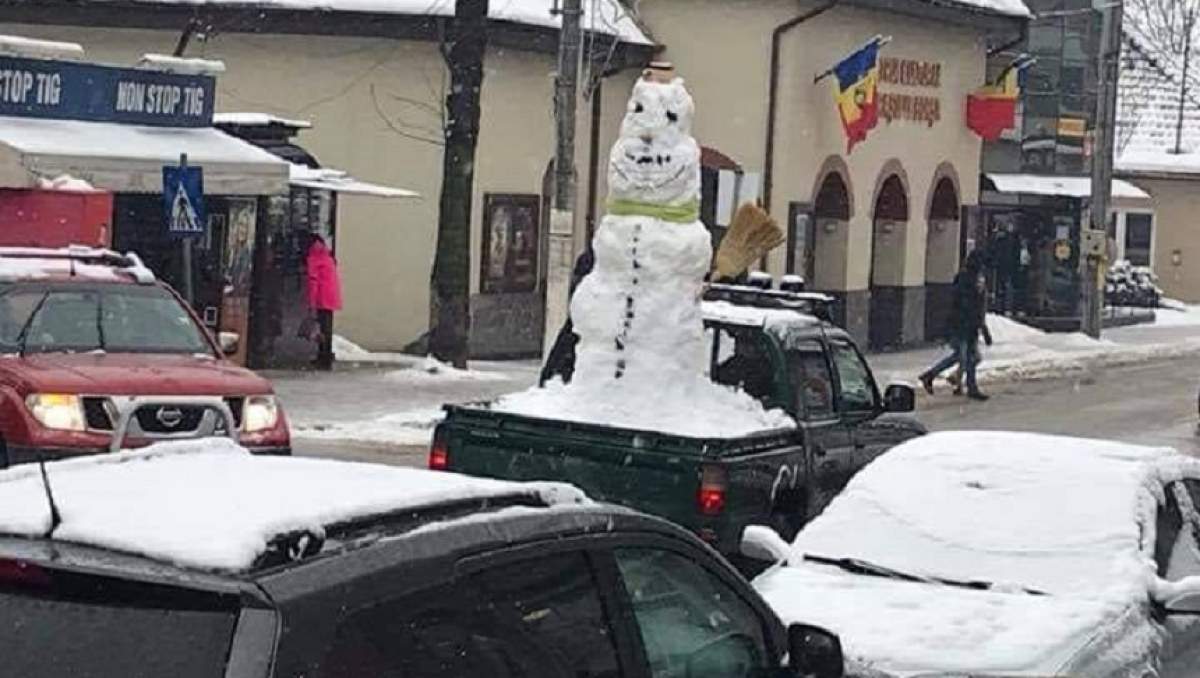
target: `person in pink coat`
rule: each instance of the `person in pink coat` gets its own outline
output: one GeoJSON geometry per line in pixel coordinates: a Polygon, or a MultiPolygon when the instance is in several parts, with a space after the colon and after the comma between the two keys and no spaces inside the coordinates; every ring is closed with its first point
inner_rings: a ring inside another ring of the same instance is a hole
{"type": "Polygon", "coordinates": [[[342,308],[341,288],[336,259],[322,237],[316,234],[311,234],[306,258],[307,276],[307,293],[309,307],[315,317],[319,330],[317,359],[313,363],[319,369],[327,370],[332,369],[334,358],[332,346],[333,332],[333,314],[342,308]]]}

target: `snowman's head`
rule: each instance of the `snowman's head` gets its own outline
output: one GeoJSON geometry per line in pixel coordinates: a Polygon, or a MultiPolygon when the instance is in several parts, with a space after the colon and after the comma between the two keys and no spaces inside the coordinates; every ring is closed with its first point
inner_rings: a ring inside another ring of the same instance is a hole
{"type": "Polygon", "coordinates": [[[675,78],[668,82],[661,82],[648,77],[638,80],[628,103],[619,138],[612,151],[609,175],[610,191],[614,197],[662,204],[677,203],[696,198],[699,194],[699,149],[691,135],[694,104],[681,79],[675,78]]]}

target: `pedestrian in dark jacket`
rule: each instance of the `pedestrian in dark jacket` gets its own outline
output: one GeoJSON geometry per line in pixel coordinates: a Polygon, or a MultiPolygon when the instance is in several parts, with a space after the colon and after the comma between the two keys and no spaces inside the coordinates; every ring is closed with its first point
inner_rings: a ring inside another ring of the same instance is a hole
{"type": "Polygon", "coordinates": [[[950,339],[951,353],[920,375],[920,381],[928,393],[933,394],[933,381],[942,372],[961,363],[968,397],[981,402],[989,397],[979,390],[976,377],[976,370],[979,358],[978,341],[981,334],[988,345],[992,345],[992,339],[986,325],[986,290],[983,272],[983,258],[973,251],[964,263],[962,270],[955,276],[950,339]]]}
{"type": "MultiPolygon", "coordinates": [[[[574,333],[572,320],[569,315],[556,338],[540,374],[539,387],[556,377],[560,377],[564,383],[569,383],[573,376],[575,361],[575,350],[580,336],[574,333]]],[[[576,260],[569,292],[573,295],[575,289],[585,276],[590,273],[594,265],[594,254],[590,244],[576,260]]]]}

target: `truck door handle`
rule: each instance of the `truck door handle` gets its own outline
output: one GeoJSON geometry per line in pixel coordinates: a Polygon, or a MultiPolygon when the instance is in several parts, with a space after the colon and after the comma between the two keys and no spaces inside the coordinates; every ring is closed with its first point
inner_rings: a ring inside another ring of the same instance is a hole
{"type": "Polygon", "coordinates": [[[814,455],[818,457],[822,457],[826,455],[826,450],[822,446],[816,445],[813,448],[814,455]]]}

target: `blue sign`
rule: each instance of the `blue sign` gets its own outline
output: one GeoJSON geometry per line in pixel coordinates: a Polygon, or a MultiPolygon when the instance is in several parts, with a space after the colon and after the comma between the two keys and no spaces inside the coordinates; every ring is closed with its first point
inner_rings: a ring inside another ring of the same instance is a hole
{"type": "Polygon", "coordinates": [[[61,61],[7,57],[0,57],[0,115],[180,127],[206,127],[211,125],[214,110],[215,78],[203,75],[185,75],[154,71],[61,61]]]}
{"type": "Polygon", "coordinates": [[[207,222],[204,205],[202,168],[192,166],[163,166],[163,177],[164,212],[168,234],[182,238],[203,236],[206,231],[207,222]]]}

